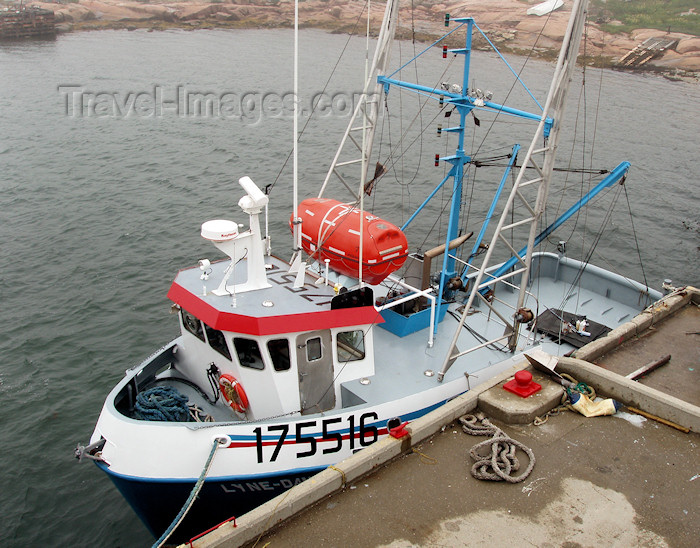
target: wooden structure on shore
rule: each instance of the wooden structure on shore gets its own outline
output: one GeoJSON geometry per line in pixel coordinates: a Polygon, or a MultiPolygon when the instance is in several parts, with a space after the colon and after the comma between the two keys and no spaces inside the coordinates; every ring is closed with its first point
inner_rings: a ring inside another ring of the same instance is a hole
{"type": "Polygon", "coordinates": [[[0,39],[14,39],[31,37],[52,36],[56,34],[55,19],[53,11],[33,6],[29,7],[23,6],[6,8],[0,11],[0,39]]]}
{"type": "Polygon", "coordinates": [[[667,50],[676,46],[678,42],[677,39],[665,37],[653,37],[649,38],[622,57],[617,63],[617,67],[630,68],[637,68],[642,66],[652,59],[661,56],[667,50]]]}

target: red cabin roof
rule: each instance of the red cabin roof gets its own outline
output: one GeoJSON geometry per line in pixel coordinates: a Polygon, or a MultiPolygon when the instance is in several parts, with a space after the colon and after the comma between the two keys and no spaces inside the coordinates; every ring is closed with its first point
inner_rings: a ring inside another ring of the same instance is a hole
{"type": "MultiPolygon", "coordinates": [[[[202,295],[201,270],[197,267],[180,270],[168,293],[168,298],[215,329],[258,336],[379,323],[384,321],[378,311],[372,306],[359,306],[351,308],[333,309],[331,303],[336,294],[331,286],[316,284],[311,276],[307,273],[307,282],[301,287],[295,287],[296,275],[287,273],[289,265],[274,257],[270,257],[267,278],[272,287],[238,295],[236,308],[232,308],[232,296],[216,296],[210,291],[202,295]]],[[[212,263],[212,281],[222,279],[229,260],[212,263]]],[[[245,268],[236,273],[244,276],[245,268]]]]}

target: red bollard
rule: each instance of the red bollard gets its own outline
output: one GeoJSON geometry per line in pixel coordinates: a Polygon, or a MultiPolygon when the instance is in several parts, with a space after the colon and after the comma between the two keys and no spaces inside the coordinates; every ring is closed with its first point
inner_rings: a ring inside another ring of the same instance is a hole
{"type": "Polygon", "coordinates": [[[522,370],[515,373],[515,379],[511,380],[504,384],[503,388],[508,391],[513,393],[521,397],[525,398],[535,393],[541,389],[541,385],[532,381],[532,374],[526,370],[522,370]]]}

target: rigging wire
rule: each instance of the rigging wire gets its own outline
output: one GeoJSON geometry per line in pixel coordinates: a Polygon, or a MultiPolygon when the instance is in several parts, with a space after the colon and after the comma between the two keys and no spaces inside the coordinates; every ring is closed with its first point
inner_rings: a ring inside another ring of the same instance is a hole
{"type": "MultiPolygon", "coordinates": [[[[409,130],[412,129],[416,119],[420,118],[421,122],[421,130],[418,134],[406,147],[402,149],[398,156],[400,158],[409,151],[416,141],[420,139],[421,147],[422,152],[422,143],[424,127],[422,116],[422,111],[425,107],[427,103],[433,96],[425,93],[425,100],[421,104],[419,98],[419,107],[418,111],[404,133],[403,132],[396,147],[403,146],[403,143],[407,136],[409,130]]],[[[389,143],[390,151],[389,155],[383,163],[388,163],[391,161],[396,182],[401,185],[406,184],[396,176],[395,161],[397,155],[394,151],[394,147],[391,142],[391,130],[390,132],[389,143]]],[[[453,55],[437,81],[432,87],[436,89],[441,81],[443,81],[447,72],[451,67],[457,55],[453,55]]],[[[435,115],[427,125],[431,125],[445,109],[445,104],[435,115]]],[[[390,126],[390,116],[387,98],[385,95],[385,106],[386,116],[389,120],[390,126]]],[[[407,91],[399,87],[398,89],[399,95],[407,91]]],[[[417,63],[414,63],[417,79],[418,73],[417,63]]],[[[412,182],[417,176],[417,171],[411,181],[412,182]]],[[[424,94],[418,93],[419,97],[424,94]]]]}
{"type": "MultiPolygon", "coordinates": [[[[506,104],[511,94],[514,90],[518,82],[521,81],[520,77],[525,68],[528,64],[547,25],[551,17],[552,12],[548,13],[544,22],[539,32],[518,73],[510,88],[506,94],[502,104],[506,104]]],[[[481,142],[478,148],[475,150],[474,155],[478,154],[495,124],[501,115],[501,111],[497,111],[494,117],[491,121],[481,142]]]]}
{"type": "MultiPolygon", "coordinates": [[[[415,122],[418,118],[420,121],[420,129],[418,133],[419,143],[418,162],[410,180],[407,183],[404,176],[404,156],[415,142],[415,138],[406,149],[402,151],[399,157],[401,160],[401,181],[397,176],[396,169],[392,169],[395,181],[401,186],[401,213],[403,217],[405,198],[404,193],[410,194],[409,185],[415,181],[419,174],[422,161],[423,151],[423,134],[424,130],[423,117],[423,109],[427,103],[427,99],[421,104],[420,94],[417,96],[418,112],[404,133],[403,128],[403,116],[399,117],[402,130],[400,131],[402,136],[399,143],[403,143],[404,138],[415,122]]],[[[411,0],[411,24],[412,40],[413,58],[416,59],[415,21],[414,16],[414,0],[411,0]]],[[[418,68],[418,64],[414,63],[415,80],[419,82],[418,68]]],[[[386,118],[390,117],[387,98],[385,94],[385,104],[386,118]]],[[[402,105],[404,101],[400,93],[400,104],[399,111],[403,112],[402,105]]],[[[400,56],[402,51],[399,43],[399,48],[400,56]]],[[[395,162],[392,162],[392,167],[395,168],[395,162]]],[[[389,147],[391,151],[392,148],[390,140],[389,147]]],[[[377,156],[381,159],[381,151],[377,156]]],[[[401,60],[400,67],[404,65],[401,60]]]]}
{"type": "MultiPolygon", "coordinates": [[[[352,38],[354,37],[362,16],[367,8],[367,2],[365,2],[356,20],[340,53],[330,74],[324,85],[319,97],[323,97],[339,65],[352,38]]],[[[289,151],[286,158],[272,183],[268,184],[263,190],[266,195],[270,195],[272,190],[278,181],[293,154],[293,149],[289,151]]],[[[312,119],[317,109],[319,102],[312,105],[312,110],[297,137],[297,142],[301,142],[301,138],[312,119]]]]}
{"type": "MultiPolygon", "coordinates": [[[[425,127],[423,123],[423,108],[421,107],[420,96],[417,95],[418,112],[420,129],[419,132],[419,150],[417,155],[418,161],[413,176],[407,184],[408,186],[415,181],[420,170],[423,154],[423,134],[425,130],[425,127]]],[[[412,36],[413,56],[416,57],[415,25],[414,16],[414,0],[411,1],[411,16],[412,36]]],[[[420,81],[418,69],[418,63],[413,63],[416,82],[420,81]]]]}
{"type": "MultiPolygon", "coordinates": [[[[587,129],[587,106],[586,65],[588,37],[588,29],[587,20],[584,18],[583,49],[583,57],[582,80],[581,92],[583,105],[583,140],[581,153],[583,162],[585,162],[587,129]]],[[[582,248],[585,248],[585,243],[586,229],[589,225],[589,210],[586,206],[583,217],[583,228],[582,232],[584,240],[582,248]]],[[[581,276],[578,277],[578,287],[575,310],[578,310],[581,296],[580,285],[581,276]]],[[[581,194],[582,197],[585,185],[583,176],[582,175],[581,194]]],[[[579,215],[577,215],[572,231],[578,223],[578,219],[579,215]]],[[[591,185],[590,177],[589,180],[588,191],[590,191],[591,185]]],[[[593,152],[591,149],[591,159],[593,152]]]]}
{"type": "MultiPolygon", "coordinates": [[[[404,136],[403,121],[403,94],[399,94],[399,122],[400,134],[404,136]]],[[[401,184],[405,184],[404,173],[405,164],[404,162],[405,154],[401,154],[399,158],[400,162],[400,175],[402,183],[401,184]]],[[[403,49],[399,48],[399,60],[400,66],[403,66],[402,54],[402,50],[403,49]]],[[[396,172],[394,171],[395,179],[396,177],[396,172]]]]}
{"type": "MultiPolygon", "coordinates": [[[[404,222],[404,217],[406,198],[406,193],[410,197],[409,185],[415,180],[420,169],[422,154],[422,140],[421,138],[420,150],[418,157],[418,164],[411,180],[407,183],[400,185],[401,191],[401,208],[400,208],[402,223],[404,222]]],[[[411,0],[411,38],[413,49],[413,58],[416,58],[416,50],[414,6],[414,0],[411,0]]],[[[414,67],[416,79],[418,82],[418,70],[417,63],[414,63],[414,67]]],[[[378,158],[381,158],[381,140],[378,154],[378,158]]],[[[420,97],[418,97],[419,112],[422,110],[420,103],[420,97]]],[[[385,106],[388,114],[387,99],[385,95],[385,106]]],[[[422,132],[422,114],[421,116],[421,134],[422,132]]],[[[399,50],[401,53],[401,43],[399,43],[399,50]]],[[[400,62],[400,66],[403,66],[403,62],[400,62]]]]}
{"type": "MultiPolygon", "coordinates": [[[[461,235],[467,233],[469,223],[471,214],[471,209],[476,183],[476,177],[477,165],[473,162],[473,158],[470,157],[470,160],[463,175],[462,195],[460,209],[464,211],[466,201],[466,212],[462,217],[461,235]],[[468,188],[471,189],[467,198],[467,192],[468,188]],[[465,179],[467,184],[464,184],[465,179]],[[473,169],[470,168],[474,165],[473,169]]],[[[461,260],[463,260],[467,247],[461,246],[455,250],[455,255],[461,260]]],[[[476,142],[476,123],[472,129],[471,146],[473,150],[476,142]]]]}
{"type": "Polygon", "coordinates": [[[630,219],[630,223],[632,230],[635,242],[635,246],[638,256],[645,287],[649,287],[646,276],[645,272],[639,243],[634,225],[632,212],[628,194],[626,186],[622,185],[624,186],[625,196],[627,203],[630,219]]]}
{"type": "MultiPolygon", "coordinates": [[[[568,161],[567,175],[564,179],[563,189],[562,189],[559,202],[556,207],[554,217],[557,218],[562,208],[564,198],[567,194],[567,190],[569,183],[568,173],[572,173],[576,172],[581,174],[581,181],[579,195],[579,200],[584,196],[585,174],[591,174],[596,173],[592,170],[585,169],[586,161],[587,114],[586,85],[586,60],[587,34],[588,26],[584,22],[583,49],[583,59],[582,82],[576,113],[573,131],[573,138],[568,161]],[[579,170],[575,171],[571,169],[572,163],[577,146],[577,139],[580,120],[583,126],[583,135],[581,149],[582,161],[581,165],[585,166],[579,170]]],[[[569,236],[565,238],[566,241],[570,240],[575,233],[580,215],[580,209],[575,213],[573,225],[572,224],[569,236]]],[[[544,217],[545,219],[545,226],[550,224],[546,221],[549,209],[545,209],[544,217]]],[[[584,231],[587,221],[587,208],[584,217],[584,231]]],[[[549,236],[546,240],[546,243],[553,243],[549,236]]],[[[591,180],[590,176],[588,189],[590,192],[591,180]]],[[[600,109],[598,103],[596,112],[600,109]]],[[[590,161],[592,164],[592,155],[590,161]]]]}
{"type": "MultiPolygon", "coordinates": [[[[465,198],[468,202],[461,229],[462,233],[466,233],[470,219],[471,211],[476,183],[477,165],[473,168],[475,169],[467,170],[467,178],[468,182],[467,186],[471,189],[468,198],[466,196],[466,187],[464,190],[465,198]]],[[[459,257],[463,260],[463,253],[460,246],[459,257]]]]}
{"type": "Polygon", "coordinates": [[[426,243],[428,239],[438,223],[440,222],[444,214],[445,210],[450,203],[449,199],[448,201],[444,202],[441,209],[439,214],[436,216],[435,220],[431,226],[426,232],[425,237],[419,246],[417,246],[417,249],[423,249],[423,247],[426,243]]]}
{"type": "Polygon", "coordinates": [[[558,308],[562,310],[573,291],[579,284],[583,273],[588,265],[599,242],[605,230],[607,225],[612,217],[614,207],[620,195],[624,184],[619,184],[603,220],[591,246],[583,259],[574,279],[570,284],[558,308]]]}
{"type": "MultiPolygon", "coordinates": [[[[422,112],[432,96],[426,96],[422,104],[419,97],[419,107],[418,111],[406,129],[406,131],[402,133],[398,143],[395,146],[392,141],[391,120],[387,98],[385,97],[385,117],[388,121],[389,131],[388,130],[389,140],[388,145],[390,150],[389,154],[383,163],[391,165],[395,181],[402,187],[402,199],[404,187],[409,194],[408,185],[414,181],[417,176],[419,171],[420,163],[412,179],[407,183],[400,180],[396,174],[396,158],[400,158],[406,154],[419,139],[420,141],[420,151],[419,158],[422,157],[423,133],[426,126],[423,122],[422,112]],[[420,118],[421,129],[416,137],[404,148],[402,148],[405,139],[415,123],[420,118]]],[[[456,56],[454,54],[438,79],[438,83],[444,80],[445,74],[449,71],[456,56]]],[[[443,112],[447,105],[443,105],[437,112],[428,123],[428,126],[432,125],[435,121],[443,112]]],[[[417,249],[421,249],[434,229],[436,224],[435,222],[427,233],[425,238],[421,244],[417,249]]],[[[445,142],[447,148],[449,140],[446,137],[445,142]]],[[[446,165],[443,169],[445,176],[446,172],[446,165]]],[[[405,92],[400,87],[399,93],[405,92]]],[[[436,84],[432,87],[436,88],[438,84],[436,84]]],[[[444,213],[444,206],[441,213],[444,213]]],[[[436,221],[439,221],[439,215],[436,221]]]]}
{"type": "MultiPolygon", "coordinates": [[[[582,173],[582,179],[579,194],[579,201],[583,196],[583,175],[587,172],[585,167],[575,171],[570,171],[575,152],[576,152],[579,122],[582,117],[585,120],[585,107],[583,116],[581,116],[581,109],[583,90],[579,97],[573,130],[574,139],[570,150],[568,163],[569,169],[565,168],[553,169],[553,171],[566,171],[568,176],[564,178],[563,187],[560,192],[560,199],[554,211],[554,217],[557,218],[561,210],[564,199],[568,194],[569,178],[567,173],[582,173]]],[[[569,236],[563,239],[569,241],[575,232],[581,210],[576,212],[569,236]]],[[[585,136],[584,139],[584,144],[582,148],[583,160],[583,165],[585,165],[585,136]]],[[[548,225],[547,216],[550,209],[545,209],[545,225],[548,225]]],[[[549,237],[545,240],[549,243],[553,243],[549,237]]],[[[585,133],[585,122],[584,123],[584,135],[585,133]]]]}
{"type": "MultiPolygon", "coordinates": [[[[391,163],[395,177],[395,181],[402,186],[406,184],[396,176],[396,159],[401,157],[406,154],[419,139],[422,139],[421,131],[405,148],[401,148],[410,131],[417,120],[420,118],[422,123],[421,113],[427,103],[432,97],[426,96],[418,111],[406,129],[402,134],[397,144],[393,145],[391,141],[391,128],[389,133],[390,137],[389,148],[391,149],[388,158],[381,163],[391,163]],[[401,152],[395,153],[393,149],[399,149],[401,152]]],[[[430,125],[438,118],[445,108],[444,105],[427,124],[430,125]]],[[[385,104],[386,115],[389,120],[389,127],[391,127],[390,114],[387,100],[385,104]]],[[[443,72],[438,80],[441,80],[449,69],[453,60],[452,59],[443,72]]],[[[399,94],[406,92],[404,89],[398,88],[399,94]]]]}

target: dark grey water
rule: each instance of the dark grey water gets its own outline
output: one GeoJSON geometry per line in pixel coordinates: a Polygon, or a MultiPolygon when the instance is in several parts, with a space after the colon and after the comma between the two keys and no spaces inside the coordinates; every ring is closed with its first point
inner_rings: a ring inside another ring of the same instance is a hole
{"type": "MultiPolygon", "coordinates": [[[[69,34],[54,41],[0,45],[0,306],[5,317],[0,370],[0,485],[1,545],[72,545],[133,546],[150,544],[151,538],[106,477],[90,464],[79,465],[71,458],[76,442],[87,442],[106,394],[126,370],[176,334],[165,295],[176,269],[213,253],[199,235],[199,223],[212,218],[240,218],[236,204],[240,194],[235,180],[247,174],[262,186],[274,181],[291,147],[291,121],[285,106],[291,86],[291,32],[283,31],[119,32],[69,34]],[[216,108],[208,116],[196,115],[197,103],[206,93],[216,108]]],[[[697,285],[700,260],[698,227],[700,206],[696,162],[700,121],[700,92],[697,85],[607,71],[588,73],[588,100],[601,98],[593,146],[594,111],[587,112],[588,147],[600,153],[602,166],[610,168],[627,158],[634,166],[627,185],[647,280],[657,288],[664,277],[697,285]]],[[[360,79],[343,67],[340,79],[329,90],[321,124],[304,134],[300,173],[305,195],[314,194],[345,124],[347,111],[336,94],[357,91],[360,79]]],[[[594,262],[640,280],[642,276],[624,196],[594,262]]],[[[307,96],[320,91],[347,38],[304,30],[302,88],[307,96]]],[[[289,168],[273,191],[273,250],[284,257],[290,244],[285,222],[289,215],[289,168]]],[[[444,139],[420,141],[402,167],[411,179],[421,158],[417,182],[436,177],[431,158],[444,149],[444,139]]],[[[524,73],[542,98],[552,66],[533,62],[524,73]]],[[[415,207],[425,193],[414,185],[396,191],[394,204],[407,197],[415,207]]],[[[608,205],[601,201],[590,214],[589,242],[596,233],[594,221],[608,205]]],[[[353,40],[349,64],[362,64],[361,40],[353,40]]],[[[475,63],[493,73],[494,57],[478,53],[475,63]]],[[[389,215],[397,222],[407,214],[394,206],[389,215]]],[[[436,52],[433,79],[440,78],[440,56],[436,52]]],[[[413,230],[428,230],[431,219],[413,230]]],[[[411,48],[407,43],[401,59],[406,60],[411,48]]],[[[568,117],[576,121],[576,106],[568,117]]],[[[493,85],[484,78],[476,84],[493,85]]]]}

